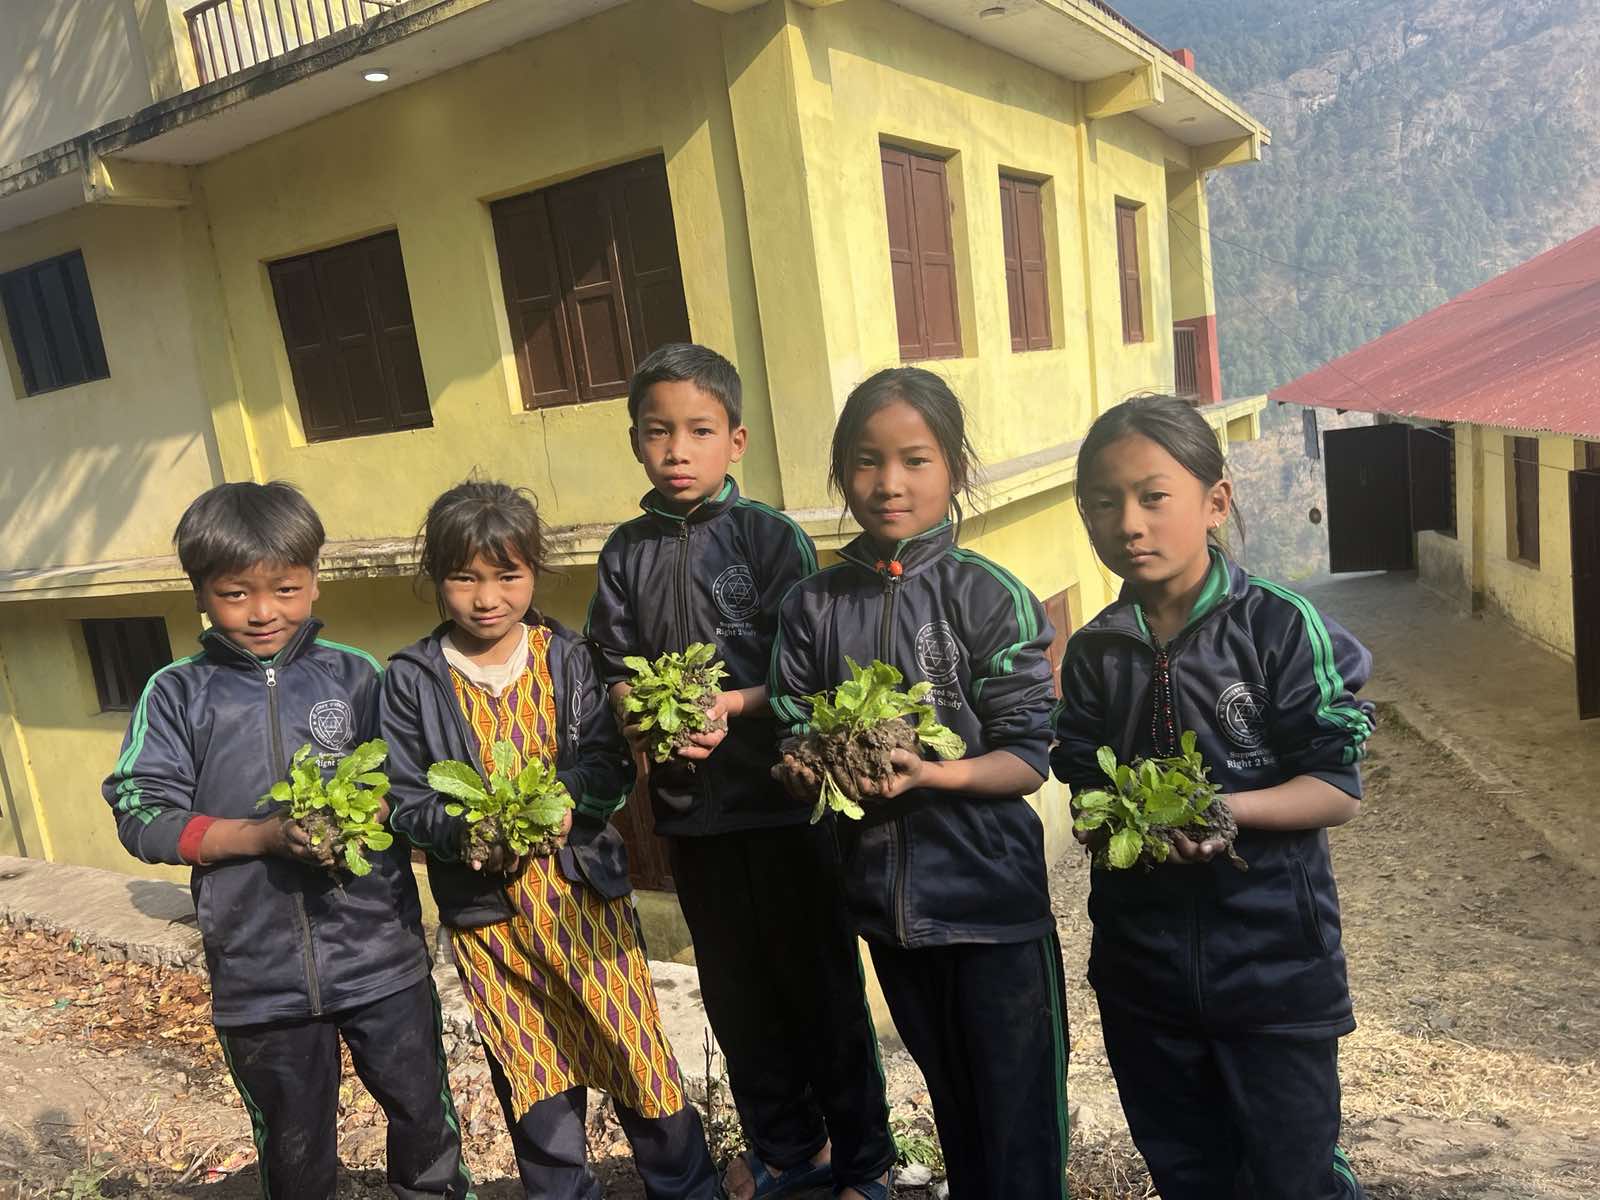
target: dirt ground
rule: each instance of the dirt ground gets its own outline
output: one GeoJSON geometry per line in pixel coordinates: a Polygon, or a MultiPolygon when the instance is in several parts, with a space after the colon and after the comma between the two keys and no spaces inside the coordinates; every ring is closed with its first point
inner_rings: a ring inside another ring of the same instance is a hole
{"type": "MultiPolygon", "coordinates": [[[[1374,1200],[1575,1200],[1595,1196],[1600,1161],[1600,878],[1564,863],[1492,793],[1388,714],[1372,752],[1365,809],[1357,822],[1333,835],[1359,1029],[1342,1046],[1347,1147],[1374,1200]]],[[[243,1198],[258,1194],[248,1123],[223,1068],[207,1023],[204,983],[191,975],[131,964],[98,962],[67,939],[7,929],[0,942],[0,1200],[88,1200],[95,1196],[243,1198]]],[[[1117,1200],[1154,1195],[1126,1138],[1101,1046],[1093,995],[1082,981],[1090,931],[1084,909],[1088,870],[1074,854],[1057,866],[1052,882],[1067,961],[1072,1023],[1070,1094],[1078,1115],[1070,1171],[1074,1200],[1117,1200]]],[[[452,1046],[452,1082],[482,1200],[520,1197],[498,1111],[474,1047],[452,1046]]],[[[384,1197],[382,1118],[357,1082],[347,1078],[341,1111],[342,1197],[384,1197]]],[[[614,1121],[592,1113],[590,1142],[611,1198],[633,1200],[641,1194],[614,1121]]],[[[903,1054],[887,1059],[894,1109],[904,1131],[927,1128],[926,1096],[903,1054]]],[[[698,1047],[678,1047],[684,1060],[704,1056],[698,1047]]],[[[725,1101],[716,1124],[727,1135],[725,1101]]]]}

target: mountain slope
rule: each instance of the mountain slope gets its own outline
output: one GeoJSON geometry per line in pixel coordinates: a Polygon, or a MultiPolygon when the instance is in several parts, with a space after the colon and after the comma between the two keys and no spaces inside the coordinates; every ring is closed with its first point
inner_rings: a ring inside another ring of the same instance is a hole
{"type": "Polygon", "coordinates": [[[1600,0],[1338,0],[1310,5],[1290,0],[1120,0],[1117,8],[1163,43],[1195,49],[1199,71],[1273,129],[1264,162],[1215,174],[1210,190],[1224,386],[1231,396],[1259,392],[1282,383],[1599,222],[1600,216],[1600,0]]]}

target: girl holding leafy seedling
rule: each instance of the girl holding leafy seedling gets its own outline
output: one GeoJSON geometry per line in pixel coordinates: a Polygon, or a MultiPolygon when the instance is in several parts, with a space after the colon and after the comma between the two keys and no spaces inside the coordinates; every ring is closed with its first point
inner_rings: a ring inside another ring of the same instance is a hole
{"type": "Polygon", "coordinates": [[[772,663],[771,704],[795,734],[776,772],[799,799],[836,811],[847,900],[866,940],[898,1031],[928,1082],[954,1200],[1063,1195],[1066,1152],[1066,1022],[1059,947],[1048,894],[1041,822],[1027,801],[1047,771],[1052,675],[1045,654],[1054,634],[1037,599],[1007,571],[957,545],[961,501],[977,470],[960,403],[944,381],[925,369],[897,368],[878,372],[851,392],[834,433],[830,479],[865,532],[841,551],[842,561],[795,586],[784,600],[772,663]]]}
{"type": "Polygon", "coordinates": [[[529,1197],[598,1195],[585,1153],[585,1104],[590,1086],[610,1092],[650,1200],[712,1200],[718,1185],[698,1115],[685,1099],[681,1075],[663,1030],[630,891],[625,848],[608,818],[625,800],[635,775],[593,661],[582,640],[532,609],[535,583],[545,564],[543,531],[531,497],[502,483],[472,481],[448,490],[431,505],[422,534],[421,565],[435,589],[444,624],[394,659],[384,681],[381,729],[390,749],[392,824],[428,854],[429,878],[508,1124],[523,1184],[529,1197]]]}
{"type": "Polygon", "coordinates": [[[1244,1193],[1257,1200],[1345,1200],[1363,1195],[1337,1142],[1340,1123],[1337,1039],[1354,1028],[1326,829],[1355,817],[1361,797],[1359,762],[1372,727],[1372,707],[1353,698],[1370,673],[1370,655],[1355,639],[1295,593],[1248,575],[1231,560],[1217,534],[1232,514],[1233,493],[1216,435],[1196,409],[1176,398],[1147,395],[1119,404],[1096,419],[1079,451],[1078,504],[1098,557],[1125,582],[1120,598],[1071,638],[1064,660],[1052,768],[1074,790],[1075,828],[1094,854],[1089,910],[1095,928],[1089,978],[1098,995],[1106,1048],[1132,1134],[1164,1200],[1201,1200],[1244,1193]]]}

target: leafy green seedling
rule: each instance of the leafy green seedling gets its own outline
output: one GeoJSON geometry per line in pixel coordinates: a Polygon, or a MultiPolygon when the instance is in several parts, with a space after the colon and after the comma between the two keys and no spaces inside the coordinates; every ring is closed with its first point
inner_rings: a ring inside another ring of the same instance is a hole
{"type": "Polygon", "coordinates": [[[1166,861],[1171,852],[1174,836],[1180,833],[1194,843],[1220,838],[1233,865],[1244,871],[1248,866],[1233,849],[1238,829],[1231,812],[1197,749],[1196,733],[1185,731],[1178,756],[1136,759],[1131,765],[1119,764],[1111,747],[1101,746],[1097,760],[1112,787],[1081,792],[1073,797],[1074,829],[1090,835],[1089,846],[1096,866],[1125,870],[1137,864],[1147,869],[1166,861]]]}
{"type": "Polygon", "coordinates": [[[427,772],[428,787],[452,800],[444,809],[451,816],[464,816],[469,830],[464,852],[469,859],[480,860],[494,847],[505,847],[518,857],[528,854],[549,855],[558,848],[562,823],[574,803],[564,783],[557,779],[554,767],[535,756],[520,771],[512,772],[504,767],[517,759],[512,743],[502,740],[493,746],[492,758],[496,766],[486,781],[473,766],[452,759],[433,764],[427,772]]]}
{"type": "Polygon", "coordinates": [[[379,738],[361,744],[339,762],[332,777],[325,780],[311,745],[306,743],[292,756],[288,781],[279,781],[256,804],[260,808],[274,803],[305,830],[312,846],[323,852],[332,864],[342,858],[344,867],[357,877],[369,874],[372,868],[362,851],[384,852],[393,844],[393,836],[376,819],[391,785],[387,776],[378,770],[387,757],[387,744],[379,738]]]}
{"type": "MultiPolygon", "coordinates": [[[[935,708],[925,701],[933,686],[925,680],[902,692],[903,675],[894,666],[875,660],[866,668],[846,657],[852,676],[831,692],[822,692],[805,697],[812,710],[807,735],[784,747],[786,756],[820,782],[820,792],[810,820],[815,824],[829,809],[857,820],[865,816],[861,802],[874,800],[875,794],[861,789],[863,779],[880,788],[895,777],[890,755],[898,748],[918,753],[923,745],[945,759],[961,758],[967,751],[963,739],[937,721],[935,708]]],[[[795,769],[786,764],[779,764],[774,773],[795,769]]]]}
{"type": "Polygon", "coordinates": [[[667,653],[651,662],[640,656],[625,657],[624,663],[633,673],[629,692],[623,702],[624,713],[631,718],[637,716],[638,728],[649,733],[651,759],[664,763],[696,733],[726,729],[725,719],[709,720],[707,713],[726,674],[723,663],[715,660],[716,647],[703,643],[692,643],[681,653],[667,653]]]}

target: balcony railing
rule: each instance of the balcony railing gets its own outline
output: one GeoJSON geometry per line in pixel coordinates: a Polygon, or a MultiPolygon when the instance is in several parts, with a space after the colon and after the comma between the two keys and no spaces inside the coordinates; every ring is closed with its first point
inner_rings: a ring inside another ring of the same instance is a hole
{"type": "Polygon", "coordinates": [[[1141,29],[1104,0],[1088,0],[1089,4],[1117,23],[1165,54],[1182,62],[1182,52],[1168,47],[1141,29]]]}
{"type": "Polygon", "coordinates": [[[1188,400],[1192,403],[1198,403],[1200,395],[1197,354],[1197,337],[1195,328],[1175,325],[1173,332],[1174,342],[1174,369],[1175,373],[1174,390],[1175,394],[1188,400]]]}
{"type": "Polygon", "coordinates": [[[397,4],[400,0],[207,0],[184,12],[199,77],[203,84],[232,75],[369,20],[397,4]]]}

